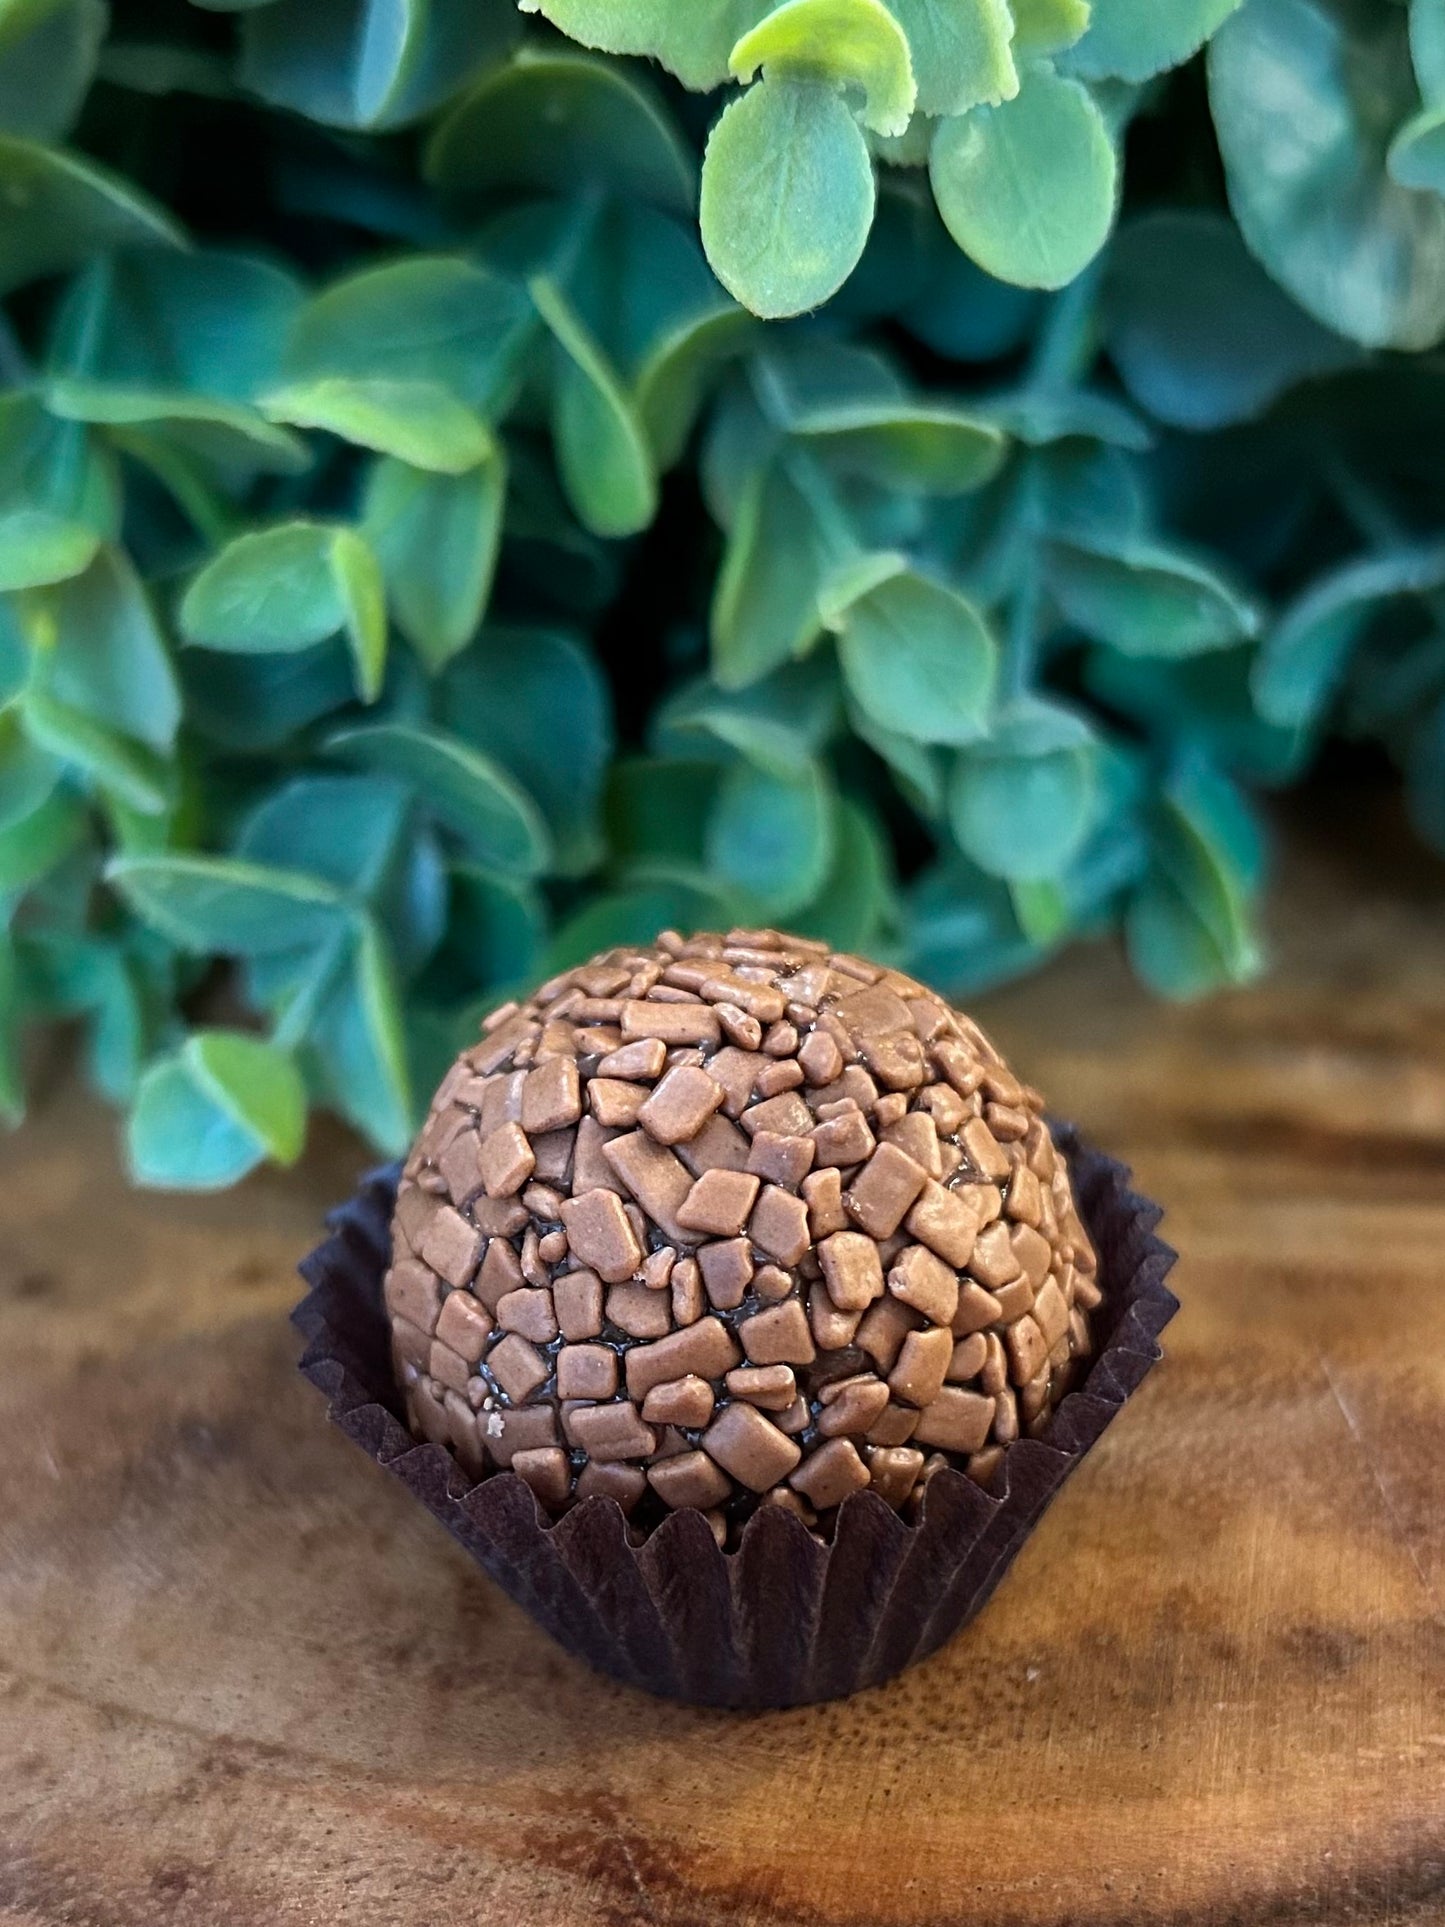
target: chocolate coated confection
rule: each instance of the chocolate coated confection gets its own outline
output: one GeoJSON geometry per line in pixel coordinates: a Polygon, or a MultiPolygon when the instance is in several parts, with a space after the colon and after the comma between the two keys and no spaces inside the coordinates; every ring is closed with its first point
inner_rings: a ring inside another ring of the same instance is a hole
{"type": "Polygon", "coordinates": [[[411,1429],[450,1448],[471,1476],[510,1467],[553,1513],[592,1493],[614,1496],[641,1531],[678,1506],[702,1508],[725,1544],[760,1503],[782,1503],[819,1531],[849,1494],[870,1487],[892,1506],[915,1510],[933,1470],[951,1462],[985,1483],[1014,1439],[1042,1436],[1090,1341],[1088,1314],[1099,1302],[1096,1259],[1034,1091],[1017,1080],[975,1024],[907,976],[770,929],[737,931],[609,952],[495,1012],[443,1082],[401,1178],[384,1296],[411,1429]]]}

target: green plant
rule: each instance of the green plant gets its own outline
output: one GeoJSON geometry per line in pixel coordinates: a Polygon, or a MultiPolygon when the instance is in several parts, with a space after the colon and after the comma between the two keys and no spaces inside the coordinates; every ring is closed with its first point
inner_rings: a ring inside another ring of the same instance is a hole
{"type": "Polygon", "coordinates": [[[536,0],[541,22],[489,0],[0,0],[0,1015],[0,1099],[18,1116],[24,1031],[57,1014],[79,1021],[97,1086],[128,1113],[132,1165],[149,1182],[216,1185],[301,1148],[308,1104],[330,1105],[388,1151],[484,1002],[559,962],[664,925],[773,920],[887,954],[962,992],[1029,967],[1075,936],[1122,926],[1137,970],[1165,994],[1191,994],[1251,973],[1264,847],[1248,791],[1294,780],[1333,729],[1380,739],[1399,760],[1420,832],[1445,848],[1445,592],[1435,347],[1445,333],[1445,28],[1435,0],[893,0],[536,0]]]}

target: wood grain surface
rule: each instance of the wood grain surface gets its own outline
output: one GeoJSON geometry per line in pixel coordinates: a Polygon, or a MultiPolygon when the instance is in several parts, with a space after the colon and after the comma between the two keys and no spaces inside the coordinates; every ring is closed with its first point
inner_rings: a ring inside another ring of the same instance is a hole
{"type": "Polygon", "coordinates": [[[1167,1335],[1167,1358],[1076,1477],[979,1622],[901,1680],[842,1704],[753,1717],[676,1708],[613,1687],[564,1657],[332,1428],[294,1368],[292,1267],[361,1158],[339,1135],[317,1145],[301,1170],[204,1202],[129,1195],[118,1172],[112,1127],[62,1078],[3,1156],[0,1226],[0,1922],[149,1927],[154,1923],[632,1924],[810,1924],[1374,1923],[1445,1920],[1445,872],[1328,824],[1289,861],[1272,975],[1262,986],[1183,1011],[1152,1005],[1110,952],[1085,952],[980,1007],[1015,1061],[1166,1204],[1184,1310],[1167,1335]]]}

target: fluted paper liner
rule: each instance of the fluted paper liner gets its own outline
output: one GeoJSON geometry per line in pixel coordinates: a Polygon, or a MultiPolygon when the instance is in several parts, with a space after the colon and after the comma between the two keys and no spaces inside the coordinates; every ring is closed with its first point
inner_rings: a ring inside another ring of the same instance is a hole
{"type": "Polygon", "coordinates": [[[553,1521],[517,1474],[497,1472],[474,1484],[444,1447],[414,1440],[402,1420],[381,1299],[398,1167],[375,1171],[327,1221],[332,1235],[300,1266],[310,1291],[293,1316],[308,1341],[300,1369],[328,1397],[330,1419],[426,1506],[498,1584],[570,1652],[613,1677],[661,1695],[721,1706],[763,1708],[832,1699],[882,1681],[938,1648],[981,1609],[1051,1499],[1160,1356],[1157,1337],[1178,1307],[1165,1281],[1176,1254],[1154,1234],[1161,1209],[1130,1189],[1127,1168],[1084,1145],[1072,1127],[1055,1125],[1054,1138],[1069,1161],[1077,1203],[1098,1252],[1103,1301],[1091,1317],[1096,1351],[1086,1377],[1060,1404],[1046,1440],[1013,1443],[988,1490],[951,1468],[931,1480],[920,1519],[911,1524],[870,1491],[852,1495],[840,1508],[831,1544],[820,1545],[793,1514],[769,1505],[752,1516],[735,1551],[722,1553],[700,1512],[678,1510],[634,1547],[616,1501],[594,1496],[553,1521]]]}

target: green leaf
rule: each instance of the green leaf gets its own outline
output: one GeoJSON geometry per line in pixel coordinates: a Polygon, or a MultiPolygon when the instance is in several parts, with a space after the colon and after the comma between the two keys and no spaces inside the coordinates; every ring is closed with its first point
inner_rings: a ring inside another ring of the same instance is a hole
{"type": "Polygon", "coordinates": [[[1264,273],[1227,217],[1203,211],[1167,209],[1126,224],[1111,250],[1108,271],[1108,347],[1132,397],[1167,425],[1194,430],[1220,428],[1259,415],[1293,385],[1347,365],[1355,351],[1310,318],[1264,273]]]}
{"type": "Polygon", "coordinates": [[[554,867],[564,874],[578,874],[593,865],[600,852],[598,820],[603,783],[614,740],[609,689],[595,657],[578,639],[553,629],[488,625],[464,659],[453,666],[439,690],[441,713],[449,729],[496,760],[541,809],[555,843],[554,867]]]}
{"type": "Polygon", "coordinates": [[[30,281],[72,269],[100,251],[137,246],[179,245],[183,237],[168,214],[120,178],[80,158],[16,138],[0,137],[0,199],[7,211],[0,229],[0,294],[30,281]]]}
{"type": "Polygon", "coordinates": [[[881,942],[896,913],[889,842],[881,822],[870,812],[848,798],[837,798],[835,818],[835,852],[831,868],[814,902],[790,916],[790,926],[800,934],[825,938],[839,949],[867,953],[881,942]]]}
{"type": "Polygon", "coordinates": [[[308,874],[361,901],[371,901],[390,870],[407,831],[412,810],[404,787],[388,779],[354,775],[306,775],[291,778],[265,797],[246,817],[235,844],[235,855],[254,866],[308,874]]]}
{"type": "Polygon", "coordinates": [[[936,984],[962,998],[1036,966],[1042,953],[1020,930],[1009,889],[952,852],[915,881],[910,892],[905,925],[907,967],[925,981],[936,984]]]}
{"type": "Polygon", "coordinates": [[[535,324],[524,290],[513,280],[455,255],[415,255],[379,266],[368,266],[332,284],[305,304],[291,334],[286,360],[293,376],[436,383],[487,415],[509,401],[535,324]]]}
{"type": "Polygon", "coordinates": [[[1015,24],[1014,55],[1035,58],[1056,54],[1073,45],[1087,29],[1092,11],[1089,0],[1010,0],[1010,8],[1015,24]]]}
{"type": "Polygon", "coordinates": [[[458,476],[436,476],[387,458],[375,464],[366,488],[363,530],[381,565],[398,624],[432,674],[439,672],[474,636],[487,606],[500,542],[506,483],[505,460],[499,443],[489,459],[458,476]]]}
{"type": "Polygon", "coordinates": [[[575,53],[527,50],[483,79],[445,116],[426,148],[425,176],[449,197],[484,204],[504,190],[574,194],[582,183],[594,191],[639,198],[690,215],[696,199],[696,170],[690,155],[653,94],[619,67],[575,53]]]}
{"type": "Polygon", "coordinates": [[[733,296],[753,312],[770,319],[799,314],[826,301],[845,281],[861,257],[873,217],[876,186],[864,136],[845,103],[827,83],[812,79],[767,78],[728,105],[709,137],[703,165],[700,216],[703,244],[714,273],[733,296]]]}
{"type": "Polygon", "coordinates": [[[552,852],[545,823],[532,800],[494,760],[444,732],[399,722],[373,724],[341,729],[327,738],[326,749],[346,761],[405,782],[436,817],[463,838],[483,863],[511,876],[534,876],[548,868],[552,852]]]}
{"type": "Polygon", "coordinates": [[[219,1190],[237,1182],[263,1162],[266,1153],[261,1141],[200,1083],[183,1053],[154,1062],[142,1075],[127,1126],[127,1153],[132,1181],[149,1187],[182,1190],[219,1190]]]}
{"type": "Polygon", "coordinates": [[[1005,454],[1005,439],[997,427],[953,406],[934,404],[856,402],[816,406],[801,413],[792,423],[793,433],[809,441],[840,471],[863,476],[880,488],[947,496],[981,487],[999,470],[1005,454]]]}
{"type": "Polygon", "coordinates": [[[188,1040],[181,1055],[197,1086],[257,1140],[268,1157],[286,1166],[295,1163],[305,1145],[306,1099],[303,1083],[289,1055],[264,1039],[241,1032],[215,1029],[196,1032],[188,1040]]]}
{"type": "Polygon", "coordinates": [[[658,339],[634,379],[633,406],[660,470],[667,470],[680,459],[710,383],[720,368],[748,345],[754,324],[751,317],[729,302],[683,318],[658,339]]]}
{"type": "Polygon", "coordinates": [[[214,651],[293,653],[353,626],[359,615],[349,570],[354,566],[354,532],[329,524],[298,521],[244,534],[227,545],[194,578],[181,603],[178,622],[187,641],[214,651]]]}
{"type": "Polygon", "coordinates": [[[336,640],[290,654],[231,655],[201,650],[185,650],[181,664],[188,724],[210,743],[247,754],[275,751],[350,698],[354,683],[348,649],[336,640]]]}
{"type": "Polygon", "coordinates": [[[999,711],[990,738],[959,753],[949,796],[950,820],[961,850],[986,873],[1015,882],[1032,882],[1057,877],[1079,850],[1095,819],[1097,788],[1097,744],[1090,726],[1076,713],[1043,698],[1021,696],[999,711]]]}
{"type": "Polygon", "coordinates": [[[691,90],[710,91],[728,78],[728,57],[739,36],[767,12],[770,0],[690,0],[686,8],[679,8],[674,0],[519,0],[523,12],[539,12],[571,40],[606,53],[653,56],[691,90]]]}
{"type": "Polygon", "coordinates": [[[391,128],[421,118],[477,74],[503,58],[517,39],[520,24],[505,0],[273,0],[247,9],[242,26],[241,82],[267,101],[329,126],[351,129],[391,128]]]}
{"type": "Polygon", "coordinates": [[[1398,598],[1432,595],[1445,588],[1445,545],[1436,543],[1355,559],[1325,573],[1284,611],[1276,625],[1267,633],[1253,670],[1251,688],[1262,715],[1280,727],[1309,727],[1317,722],[1342,681],[1349,659],[1372,623],[1398,598]]]}
{"type": "Polygon", "coordinates": [[[24,727],[31,740],[142,815],[162,815],[173,801],[172,774],[160,757],[143,745],[96,720],[89,713],[55,698],[40,686],[32,685],[23,702],[22,713],[24,727]]]}
{"type": "Polygon", "coordinates": [[[0,592],[12,592],[57,583],[83,572],[95,557],[100,539],[93,530],[41,508],[21,508],[0,514],[0,592]]]}
{"type": "Polygon", "coordinates": [[[42,4],[13,3],[0,10],[0,126],[5,132],[43,140],[58,140],[68,131],[77,116],[93,78],[107,23],[107,10],[100,0],[42,0],[42,4]]]}
{"type": "Polygon", "coordinates": [[[1370,347],[1431,347],[1445,332],[1445,200],[1398,185],[1385,170],[1388,141],[1417,104],[1401,9],[1358,7],[1322,0],[1250,0],[1215,36],[1209,52],[1210,101],[1225,167],[1230,203],[1245,240],[1273,277],[1323,325],[1370,347]]]}
{"type": "Polygon", "coordinates": [[[52,378],[45,387],[45,407],[64,420],[107,426],[119,430],[139,428],[153,429],[206,462],[281,472],[297,472],[307,467],[308,457],[304,443],[245,404],[181,392],[131,387],[67,376],[52,378]]]}
{"type": "Polygon", "coordinates": [[[553,431],[562,484],[578,517],[594,534],[617,537],[632,534],[650,524],[657,509],[657,478],[643,429],[613,370],[556,284],[542,276],[529,283],[532,298],[557,343],[552,392],[553,431]]]}
{"type": "Polygon", "coordinates": [[[337,532],[331,548],[331,567],[345,612],[345,628],[354,663],[357,692],[364,704],[374,702],[380,693],[385,670],[388,637],[384,578],[376,556],[360,534],[344,529],[337,532]]]}
{"type": "Polygon", "coordinates": [[[545,931],[545,911],[535,891],[529,886],[508,882],[468,866],[460,866],[451,873],[447,925],[447,948],[463,981],[472,986],[518,986],[538,974],[545,931]]]}
{"type": "Polygon", "coordinates": [[[615,859],[627,872],[700,872],[704,863],[707,826],[720,781],[719,765],[712,760],[629,756],[616,762],[608,773],[605,808],[607,840],[615,859]]]}
{"type": "Polygon", "coordinates": [[[1435,106],[1423,110],[1405,123],[1392,140],[1387,155],[1387,167],[1392,180],[1404,188],[1439,194],[1445,190],[1445,109],[1435,106]]]}
{"type": "Polygon", "coordinates": [[[981,104],[996,105],[1018,93],[1019,80],[1011,49],[1015,28],[1007,0],[888,0],[889,7],[905,30],[917,84],[916,107],[918,114],[937,117],[959,114],[981,104]]]}
{"type": "Polygon", "coordinates": [[[66,789],[56,789],[23,814],[0,822],[0,891],[16,895],[26,891],[69,856],[85,838],[87,830],[86,811],[78,799],[66,789]]]}
{"type": "Polygon", "coordinates": [[[296,427],[318,429],[432,472],[458,474],[488,459],[495,449],[491,433],[478,414],[436,382],[328,377],[287,386],[262,398],[260,407],[269,419],[296,427]]]}
{"type": "Polygon", "coordinates": [[[1190,59],[1240,5],[1242,0],[1171,0],[1164,6],[1153,0],[1092,0],[1088,30],[1072,49],[1065,63],[1069,70],[1090,81],[1113,78],[1141,83],[1190,59]]]}
{"type": "Polygon", "coordinates": [[[343,894],[316,876],[224,857],[161,855],[113,858],[106,871],[107,880],[137,916],[183,950],[199,955],[265,956],[319,944],[334,936],[349,914],[343,894]]]}
{"type": "Polygon", "coordinates": [[[792,779],[782,780],[742,761],[725,773],[707,828],[707,852],[710,869],[770,916],[786,917],[816,897],[829,871],[835,846],[835,798],[823,767],[810,759],[801,763],[792,779]]]}
{"type": "Polygon", "coordinates": [[[1146,985],[1160,995],[1178,1001],[1190,1000],[1244,978],[1237,975],[1192,904],[1167,878],[1156,877],[1148,881],[1130,898],[1125,927],[1130,964],[1146,985]]]}
{"type": "Polygon", "coordinates": [[[25,599],[33,628],[45,639],[35,659],[31,686],[160,753],[171,750],[181,718],[181,699],[169,653],[145,592],[128,560],[118,549],[100,550],[82,573],[25,599]]]}
{"type": "Polygon", "coordinates": [[[1445,10],[1438,0],[1412,0],[1409,9],[1409,41],[1412,63],[1420,93],[1427,106],[1439,105],[1445,98],[1445,10]]]}
{"type": "Polygon", "coordinates": [[[1252,923],[1250,899],[1262,880],[1265,856],[1261,833],[1240,792],[1201,756],[1188,754],[1170,774],[1162,788],[1154,851],[1156,864],[1201,921],[1219,955],[1228,981],[1246,981],[1259,968],[1260,954],[1252,923]]]}
{"type": "Polygon", "coordinates": [[[901,557],[894,557],[890,575],[859,580],[856,598],[835,578],[824,591],[829,623],[837,630],[839,655],[847,685],[856,703],[881,729],[920,743],[962,744],[976,740],[985,730],[997,674],[998,649],[979,609],[956,590],[910,569],[901,557]]]}
{"type": "Polygon", "coordinates": [[[833,549],[819,524],[813,501],[795,477],[791,464],[780,460],[768,464],[747,485],[738,504],[715,589],[711,621],[714,675],[723,688],[740,689],[805,651],[822,631],[817,595],[833,549]]]}
{"type": "Polygon", "coordinates": [[[684,756],[696,747],[698,737],[736,752],[770,775],[789,779],[803,759],[821,751],[839,721],[836,681],[826,665],[816,660],[806,665],[791,665],[741,692],[722,691],[705,678],[682,686],[666,699],[653,720],[652,739],[660,752],[675,748],[684,756]]]}
{"type": "Polygon", "coordinates": [[[1258,633],[1259,617],[1253,605],[1210,566],[1182,552],[1167,550],[1142,539],[1127,538],[1097,547],[1058,543],[1049,546],[1047,567],[1049,587],[1069,621],[1087,635],[1129,655],[1177,658],[1230,647],[1258,633]]]}
{"type": "Polygon", "coordinates": [[[347,966],[318,1012],[308,1042],[317,1059],[322,1090],[337,1110],[381,1151],[395,1156],[405,1151],[414,1129],[413,1102],[395,963],[383,934],[372,920],[366,920],[353,947],[347,966]]]}
{"type": "MultiPolygon", "coordinates": [[[[93,261],[65,290],[51,334],[49,369],[129,392],[173,395],[178,392],[243,403],[280,380],[283,345],[304,297],[298,279],[269,260],[225,249],[207,248],[186,251],[153,249],[93,261]]],[[[259,417],[246,417],[263,431],[259,417]]]]}
{"type": "Polygon", "coordinates": [[[863,123],[880,134],[897,135],[905,129],[917,98],[908,39],[882,0],[786,0],[737,41],[728,60],[733,78],[748,82],[763,68],[771,78],[822,79],[838,89],[857,89],[863,97],[863,123]]]}
{"type": "Polygon", "coordinates": [[[1021,286],[1056,290],[1075,278],[1101,249],[1112,225],[1116,202],[1117,166],[1113,143],[1102,115],[1084,86],[1039,67],[1028,72],[1015,99],[940,122],[930,155],[930,176],[939,211],[955,242],[987,273],[1021,286]]]}

